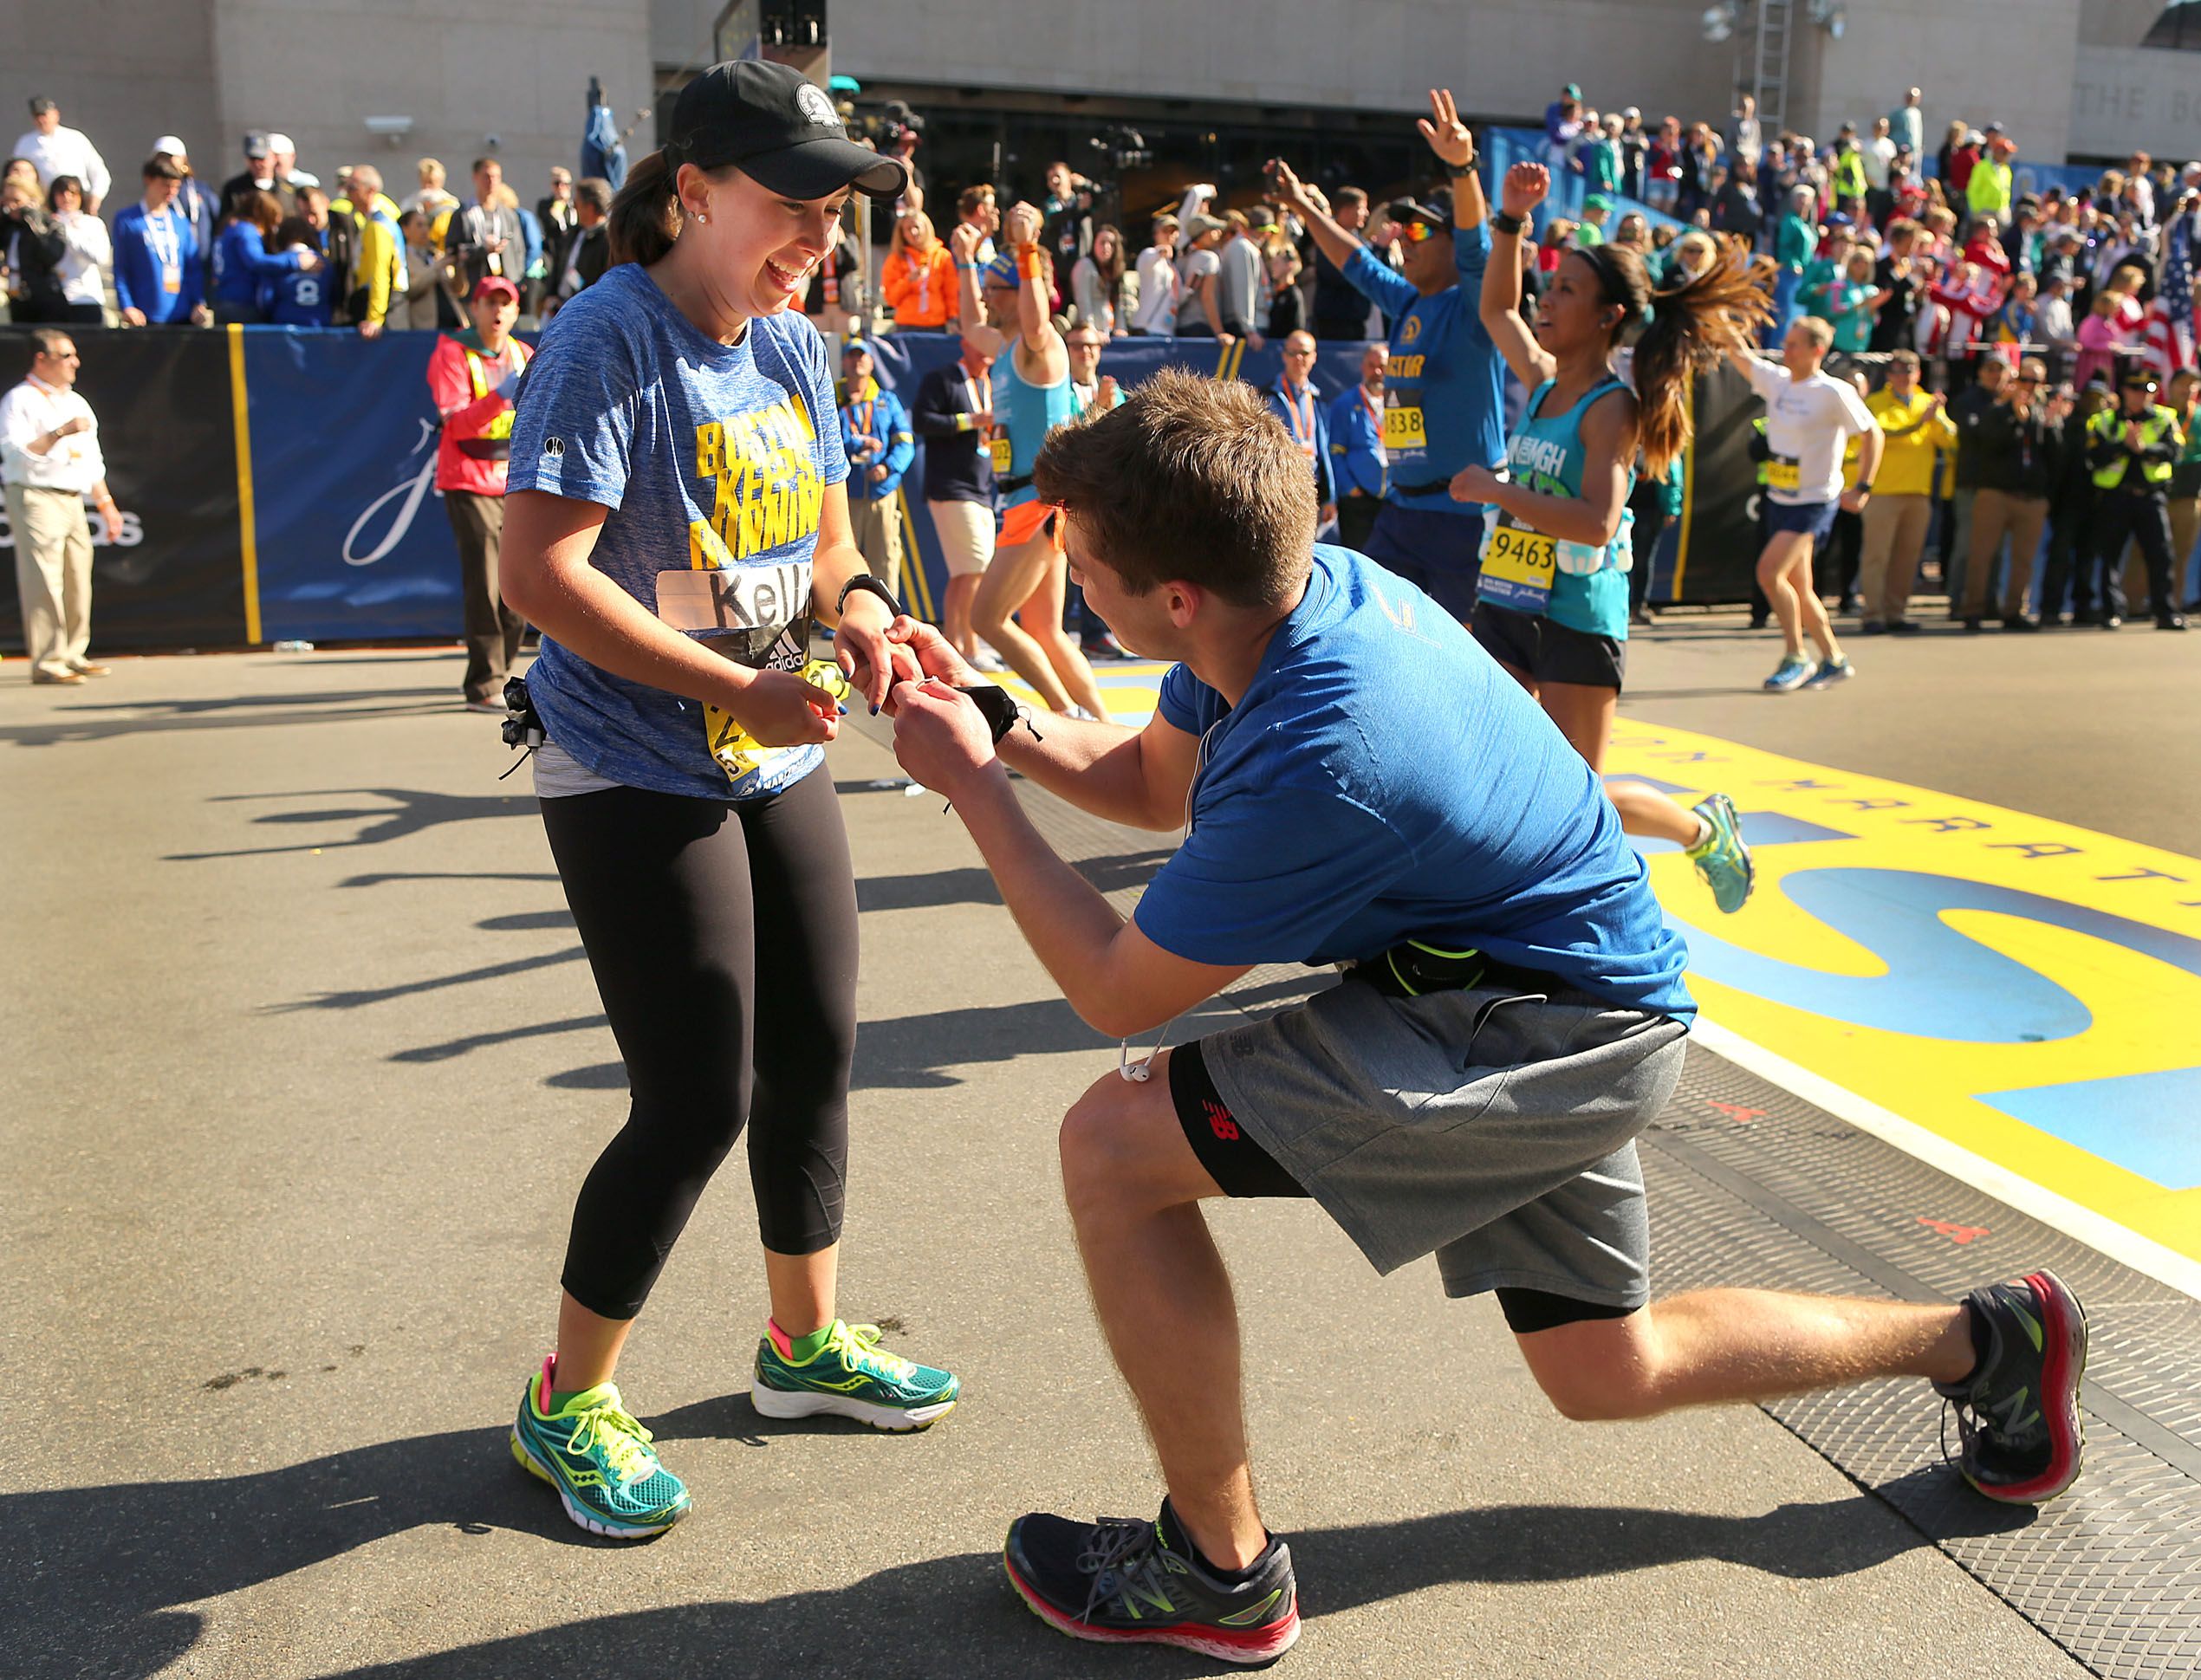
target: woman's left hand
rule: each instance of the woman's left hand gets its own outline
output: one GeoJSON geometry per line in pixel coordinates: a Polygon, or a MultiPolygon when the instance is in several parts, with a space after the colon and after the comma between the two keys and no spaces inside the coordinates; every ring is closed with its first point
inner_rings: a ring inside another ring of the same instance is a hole
{"type": "Polygon", "coordinates": [[[919,679],[916,658],[906,645],[890,641],[886,632],[895,618],[888,604],[875,593],[863,589],[849,594],[836,632],[835,659],[876,714],[896,682],[919,679]]]}
{"type": "Polygon", "coordinates": [[[1464,503],[1490,503],[1505,481],[1490,470],[1481,466],[1471,465],[1464,468],[1451,479],[1449,489],[1451,499],[1464,503]]]}

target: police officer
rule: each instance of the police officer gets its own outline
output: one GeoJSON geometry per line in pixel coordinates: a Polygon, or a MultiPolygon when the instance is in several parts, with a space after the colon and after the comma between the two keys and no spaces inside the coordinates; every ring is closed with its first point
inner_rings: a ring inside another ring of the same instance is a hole
{"type": "Polygon", "coordinates": [[[2153,373],[2137,368],[2124,376],[2119,407],[2096,414],[2087,425],[2087,462],[2098,495],[2093,522],[2093,563],[2103,609],[2100,625],[2110,630],[2120,627],[2126,604],[2118,563],[2128,538],[2138,542],[2146,566],[2158,629],[2182,631],[2186,628],[2172,586],[2172,568],[2167,499],[2175,460],[2185,442],[2175,412],[2153,402],[2159,386],[2153,373]]]}

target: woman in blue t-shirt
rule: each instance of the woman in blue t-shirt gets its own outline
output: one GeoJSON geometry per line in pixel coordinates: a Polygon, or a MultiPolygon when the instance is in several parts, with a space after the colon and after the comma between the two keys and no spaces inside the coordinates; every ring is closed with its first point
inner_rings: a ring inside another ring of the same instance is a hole
{"type": "Polygon", "coordinates": [[[502,555],[503,594],[543,632],[525,694],[546,735],[535,769],[547,836],[628,1075],[631,1113],[582,1184],[564,1264],[556,1349],[523,1396],[512,1436],[514,1455],[592,1532],[640,1539],[672,1525],[690,1505],[611,1380],[626,1336],[701,1191],[745,1125],[771,1308],[750,1391],[768,1417],[839,1413],[888,1430],[924,1428],[955,1404],[957,1379],[881,1351],[876,1327],[845,1324],[834,1306],[855,1013],[857,912],[848,848],[823,756],[848,684],[831,668],[806,667],[812,620],[838,625],[841,668],[876,710],[896,669],[885,632],[899,611],[854,544],[843,483],[847,471],[825,345],[793,302],[834,247],[853,191],[889,202],[905,188],[904,166],[852,144],[824,94],[787,67],[750,61],[715,66],[679,94],[668,145],[636,165],[610,211],[614,267],[559,311],[526,374],[511,431],[502,555]]]}
{"type": "MultiPolygon", "coordinates": [[[[1505,476],[1471,466],[1452,481],[1453,496],[1490,508],[1472,629],[1478,642],[1530,691],[1594,769],[1601,771],[1624,675],[1629,622],[1628,569],[1651,557],[1633,555],[1628,504],[1639,449],[1649,474],[1662,479],[1689,440],[1688,384],[1698,369],[1716,364],[1728,344],[1746,345],[1750,324],[1766,307],[1753,264],[1722,260],[1655,301],[1640,257],[1625,247],[1605,245],[1568,252],[1539,302],[1533,327],[1521,315],[1519,238],[1549,185],[1543,165],[1520,163],[1507,172],[1480,301],[1481,321],[1529,396],[1509,445],[1505,476]],[[1633,386],[1613,373],[1614,355],[1632,322],[1644,327],[1633,355],[1633,386]]],[[[1724,911],[1738,911],[1750,894],[1754,870],[1728,796],[1713,792],[1691,809],[1643,782],[1606,783],[1626,831],[1682,845],[1724,911]]]]}

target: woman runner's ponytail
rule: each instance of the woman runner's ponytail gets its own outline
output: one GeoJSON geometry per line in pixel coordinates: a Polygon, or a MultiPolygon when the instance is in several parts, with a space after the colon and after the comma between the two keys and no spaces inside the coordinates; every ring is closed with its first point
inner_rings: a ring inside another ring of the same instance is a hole
{"type": "Polygon", "coordinates": [[[1650,322],[1633,345],[1633,381],[1639,399],[1639,438],[1648,474],[1660,481],[1691,439],[1689,389],[1691,379],[1717,365],[1730,351],[1746,353],[1755,347],[1756,328],[1772,315],[1773,258],[1751,255],[1748,244],[1736,235],[1717,236],[1717,249],[1704,270],[1668,291],[1650,295],[1646,282],[1644,311],[1650,322]]]}

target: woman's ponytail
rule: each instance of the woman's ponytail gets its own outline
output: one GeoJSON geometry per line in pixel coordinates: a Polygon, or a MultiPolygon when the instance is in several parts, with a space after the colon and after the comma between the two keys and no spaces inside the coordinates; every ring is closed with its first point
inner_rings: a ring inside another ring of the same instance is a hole
{"type": "Polygon", "coordinates": [[[684,220],[677,193],[678,169],[662,149],[648,153],[633,166],[614,200],[607,217],[611,263],[636,263],[648,267],[670,253],[684,220]]]}
{"type": "Polygon", "coordinates": [[[1771,315],[1775,262],[1769,256],[1751,255],[1746,242],[1732,235],[1718,236],[1718,247],[1703,271],[1650,300],[1650,323],[1633,347],[1633,378],[1639,402],[1639,440],[1649,475],[1661,480],[1691,439],[1689,389],[1691,379],[1718,364],[1730,351],[1746,352],[1754,347],[1756,329],[1771,315]]]}

